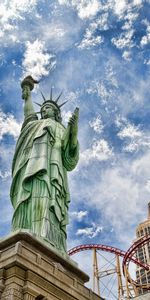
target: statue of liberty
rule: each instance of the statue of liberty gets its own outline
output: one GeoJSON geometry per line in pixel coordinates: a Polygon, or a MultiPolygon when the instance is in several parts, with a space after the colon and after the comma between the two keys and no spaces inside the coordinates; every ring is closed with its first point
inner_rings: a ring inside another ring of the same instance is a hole
{"type": "Polygon", "coordinates": [[[13,160],[12,169],[12,182],[10,194],[14,212],[12,222],[13,231],[20,229],[26,230],[46,240],[57,249],[65,254],[66,250],[66,226],[68,223],[68,208],[70,200],[67,178],[67,171],[72,171],[77,164],[79,156],[79,148],[77,139],[78,125],[78,108],[76,108],[68,123],[67,129],[62,124],[60,107],[67,102],[60,105],[58,103],[60,96],[54,101],[52,98],[52,89],[49,101],[43,96],[44,102],[40,106],[41,119],[38,119],[37,114],[34,110],[31,98],[31,91],[34,87],[34,83],[38,83],[30,76],[28,76],[21,82],[22,92],[22,97],[25,101],[24,108],[24,113],[25,117],[17,143],[13,160]]]}

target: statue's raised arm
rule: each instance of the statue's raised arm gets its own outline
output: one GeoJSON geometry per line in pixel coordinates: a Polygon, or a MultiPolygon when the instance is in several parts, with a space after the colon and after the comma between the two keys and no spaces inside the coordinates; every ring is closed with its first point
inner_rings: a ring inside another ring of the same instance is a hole
{"type": "Polygon", "coordinates": [[[34,88],[34,84],[39,82],[35,80],[31,77],[33,76],[28,76],[26,77],[25,77],[21,83],[22,93],[22,98],[25,102],[24,107],[24,114],[25,118],[28,118],[31,114],[35,114],[34,108],[32,103],[31,94],[31,90],[35,89],[34,88]]]}

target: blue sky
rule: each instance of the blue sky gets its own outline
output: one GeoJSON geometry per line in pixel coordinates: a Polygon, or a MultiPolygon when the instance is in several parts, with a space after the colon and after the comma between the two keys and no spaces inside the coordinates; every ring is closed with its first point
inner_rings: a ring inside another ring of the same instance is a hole
{"type": "Polygon", "coordinates": [[[34,78],[40,80],[40,84],[32,93],[33,101],[42,101],[39,90],[42,90],[47,98],[52,87],[56,95],[63,89],[62,100],[69,100],[68,104],[63,108],[62,114],[65,125],[76,106],[80,107],[79,135],[80,149],[80,160],[77,168],[69,176],[71,197],[70,214],[70,224],[68,228],[68,248],[84,243],[102,243],[118,247],[124,250],[128,249],[135,237],[135,229],[137,224],[145,219],[147,215],[147,204],[150,199],[150,173],[149,169],[150,155],[150,99],[149,86],[150,64],[150,1],[134,0],[130,1],[124,0],[60,0],[56,1],[34,0],[11,0],[0,3],[0,35],[1,39],[0,56],[0,181],[1,188],[0,193],[1,201],[0,236],[5,236],[10,232],[12,209],[9,197],[9,191],[11,180],[11,164],[15,145],[23,118],[23,102],[21,98],[20,82],[24,76],[31,74],[34,78]]]}

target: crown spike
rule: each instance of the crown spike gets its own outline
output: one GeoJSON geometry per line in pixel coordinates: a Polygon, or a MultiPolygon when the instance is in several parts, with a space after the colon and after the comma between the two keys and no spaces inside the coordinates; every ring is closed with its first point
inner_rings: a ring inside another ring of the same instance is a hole
{"type": "Polygon", "coordinates": [[[36,104],[41,107],[42,105],[36,102],[33,102],[36,104]]]}
{"type": "Polygon", "coordinates": [[[43,98],[44,102],[46,102],[46,99],[42,92],[40,91],[41,94],[43,98]]]}
{"type": "Polygon", "coordinates": [[[57,98],[56,98],[55,102],[57,103],[63,92],[62,90],[61,92],[57,98]]]}
{"type": "Polygon", "coordinates": [[[50,101],[52,101],[52,88],[51,86],[50,97],[50,101]]]}
{"type": "Polygon", "coordinates": [[[66,101],[60,105],[59,104],[59,108],[66,104],[68,101],[69,100],[66,101]]]}

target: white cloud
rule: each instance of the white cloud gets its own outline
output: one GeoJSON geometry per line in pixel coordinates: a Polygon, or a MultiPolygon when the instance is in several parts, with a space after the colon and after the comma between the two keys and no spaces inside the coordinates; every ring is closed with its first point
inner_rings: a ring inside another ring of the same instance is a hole
{"type": "MultiPolygon", "coordinates": [[[[89,94],[97,94],[100,98],[101,103],[107,105],[106,109],[108,109],[108,102],[112,103],[112,99],[115,99],[116,97],[116,91],[118,90],[119,86],[118,81],[114,67],[112,66],[110,62],[108,62],[107,64],[106,62],[105,70],[103,70],[103,79],[101,80],[102,79],[96,80],[98,79],[91,81],[91,82],[86,91],[89,94]]],[[[111,106],[111,111],[116,109],[116,106],[113,106],[113,109],[111,106]]]]}
{"type": "Polygon", "coordinates": [[[127,8],[127,0],[115,0],[114,3],[115,1],[114,6],[114,10],[117,15],[119,15],[123,13],[127,8]]]}
{"type": "Polygon", "coordinates": [[[94,129],[94,131],[98,133],[102,133],[104,126],[101,119],[101,118],[100,114],[99,116],[95,118],[89,122],[90,127],[94,129]]]}
{"type": "MultiPolygon", "coordinates": [[[[84,0],[80,1],[74,0],[71,1],[67,0],[59,0],[59,3],[74,8],[77,12],[79,17],[82,19],[90,18],[94,16],[99,13],[98,17],[93,21],[93,18],[89,26],[86,30],[85,35],[79,45],[77,42],[78,48],[82,49],[94,47],[103,43],[104,41],[104,37],[96,32],[99,31],[103,31],[108,30],[111,26],[111,18],[112,14],[115,14],[118,20],[116,21],[123,20],[122,30],[124,31],[117,37],[115,35],[111,40],[114,45],[119,49],[130,48],[134,47],[135,43],[134,34],[135,30],[134,29],[134,24],[139,15],[139,11],[143,3],[139,0],[129,2],[128,0],[116,0],[112,1],[106,0],[107,1],[88,0],[84,0]]],[[[123,58],[129,61],[130,57],[125,52],[123,58]]]]}
{"type": "Polygon", "coordinates": [[[99,81],[101,82],[97,83],[97,90],[98,94],[102,99],[103,102],[107,101],[107,100],[110,96],[110,94],[106,86],[103,81],[99,81]]]}
{"type": "Polygon", "coordinates": [[[93,31],[95,31],[97,29],[103,31],[108,30],[109,26],[108,25],[108,19],[109,15],[108,12],[104,12],[106,11],[102,12],[100,16],[98,16],[95,20],[90,23],[89,28],[93,31]]]}
{"type": "Polygon", "coordinates": [[[16,0],[6,1],[6,0],[1,3],[0,6],[0,13],[1,27],[0,36],[2,37],[5,33],[5,31],[12,31],[17,26],[11,21],[18,20],[19,20],[23,18],[24,13],[32,11],[33,7],[35,7],[37,0],[19,0],[21,1],[16,0]]]}
{"type": "Polygon", "coordinates": [[[116,72],[110,63],[108,62],[106,65],[106,70],[105,75],[106,73],[105,77],[109,83],[109,85],[111,85],[113,87],[118,88],[118,81],[116,76],[116,72]]]}
{"type": "Polygon", "coordinates": [[[134,0],[133,3],[135,6],[140,6],[142,4],[142,0],[134,0]]]}
{"type": "Polygon", "coordinates": [[[29,41],[26,42],[26,50],[24,54],[24,59],[22,63],[23,68],[24,70],[24,74],[22,75],[30,75],[34,77],[32,78],[39,79],[43,76],[45,76],[49,74],[50,70],[54,68],[56,64],[55,55],[47,53],[46,49],[45,48],[45,43],[36,39],[33,43],[29,41]]]}
{"type": "Polygon", "coordinates": [[[118,104],[114,102],[116,102],[117,92],[116,94],[116,89],[118,89],[118,81],[115,77],[115,74],[113,77],[112,74],[106,71],[104,74],[105,78],[105,79],[95,82],[93,88],[93,92],[97,92],[95,93],[100,97],[100,101],[105,108],[105,109],[107,112],[110,108],[112,113],[113,112],[115,111],[117,106],[115,105],[118,104]]]}
{"type": "Polygon", "coordinates": [[[131,52],[129,51],[124,51],[122,55],[123,58],[127,61],[131,61],[131,52]]]}
{"type": "Polygon", "coordinates": [[[77,6],[76,6],[78,13],[79,17],[82,19],[91,17],[95,16],[99,9],[99,1],[95,0],[81,0],[79,4],[79,1],[78,0],[74,1],[75,2],[77,6]]]}
{"type": "Polygon", "coordinates": [[[67,111],[66,113],[66,111],[62,111],[61,116],[62,114],[62,118],[64,123],[68,123],[69,120],[72,115],[72,112],[71,111],[67,111]]]}
{"type": "Polygon", "coordinates": [[[131,29],[134,24],[135,21],[139,15],[139,13],[134,12],[133,13],[130,9],[124,17],[125,21],[126,20],[122,27],[123,30],[127,30],[131,29]]]}
{"type": "Polygon", "coordinates": [[[147,181],[145,185],[146,190],[149,192],[150,192],[150,179],[148,180],[147,181]]]}
{"type": "Polygon", "coordinates": [[[145,187],[147,180],[149,180],[149,163],[150,156],[149,153],[142,155],[142,157],[130,162],[118,156],[118,163],[114,167],[110,167],[104,171],[99,181],[94,182],[85,190],[84,188],[84,196],[90,197],[89,202],[92,208],[94,205],[100,214],[103,212],[103,216],[107,222],[109,222],[116,232],[118,241],[119,241],[129,246],[129,243],[133,240],[134,234],[132,230],[133,226],[138,223],[138,220],[142,220],[147,215],[146,210],[146,202],[149,201],[149,194],[145,187]],[[90,193],[91,188],[92,192],[90,193]]]}
{"type": "Polygon", "coordinates": [[[146,35],[143,36],[140,42],[141,46],[143,47],[147,45],[150,41],[150,22],[148,20],[144,20],[143,23],[144,24],[146,25],[146,35]]]}
{"type": "Polygon", "coordinates": [[[149,134],[147,135],[142,134],[144,135],[140,138],[134,139],[132,139],[130,143],[125,146],[124,146],[123,150],[127,152],[132,152],[141,150],[150,149],[150,136],[149,134]]]}
{"type": "MultiPolygon", "coordinates": [[[[143,36],[140,43],[141,43],[141,46],[143,46],[147,45],[150,41],[150,32],[148,32],[147,35],[143,36]]],[[[149,31],[150,31],[150,30],[149,29],[149,31]]]]}
{"type": "MultiPolygon", "coordinates": [[[[74,106],[74,107],[79,105],[77,103],[79,95],[79,91],[74,92],[70,91],[72,92],[65,92],[65,99],[63,99],[69,103],[66,104],[73,104],[74,106]]],[[[72,115],[74,110],[70,111],[72,110],[65,111],[67,110],[62,110],[62,114],[61,112],[63,122],[66,124],[67,124],[69,120],[72,115]]]]}
{"type": "Polygon", "coordinates": [[[78,33],[78,27],[77,25],[74,29],[69,23],[68,25],[67,19],[65,23],[62,19],[57,18],[56,20],[46,20],[48,19],[43,20],[43,17],[41,21],[40,19],[40,22],[37,22],[38,30],[39,30],[41,39],[49,44],[50,42],[52,46],[57,51],[63,49],[64,49],[65,45],[70,45],[71,42],[72,44],[72,33],[76,34],[77,31],[78,33]],[[59,49],[56,48],[58,47],[59,49]]]}
{"type": "Polygon", "coordinates": [[[99,1],[97,0],[79,0],[81,1],[75,0],[70,0],[72,1],[66,0],[58,0],[59,2],[59,4],[64,5],[71,6],[76,9],[77,12],[79,17],[82,19],[90,18],[96,15],[99,10],[99,1]]]}
{"type": "Polygon", "coordinates": [[[143,64],[150,65],[150,59],[145,59],[144,62],[145,63],[143,64]]]}
{"type": "Polygon", "coordinates": [[[141,149],[145,149],[150,148],[150,136],[148,132],[141,131],[139,127],[140,126],[136,126],[125,119],[123,119],[121,124],[121,121],[117,120],[116,124],[116,126],[118,122],[118,127],[120,127],[120,130],[117,135],[120,139],[125,140],[125,145],[122,149],[126,152],[132,152],[137,151],[141,149]]]}
{"type": "Polygon", "coordinates": [[[94,238],[95,237],[100,233],[103,231],[103,227],[98,225],[94,223],[93,222],[91,227],[86,227],[82,229],[78,229],[76,233],[76,235],[80,236],[82,235],[86,236],[90,238],[94,238]]]}
{"type": "Polygon", "coordinates": [[[0,169],[0,178],[4,180],[11,176],[11,172],[9,171],[1,171],[0,169]]]}
{"type": "Polygon", "coordinates": [[[94,141],[94,142],[91,149],[87,149],[83,152],[81,152],[80,156],[80,160],[79,165],[85,163],[83,164],[87,164],[94,160],[101,161],[105,161],[112,157],[113,156],[113,152],[111,148],[109,146],[107,141],[103,139],[99,139],[101,140],[94,141]]]}
{"type": "Polygon", "coordinates": [[[93,33],[91,32],[87,29],[87,30],[83,39],[79,45],[78,46],[79,49],[91,49],[89,48],[94,47],[98,45],[99,45],[104,42],[104,38],[101,36],[92,36],[93,33]]]}
{"type": "Polygon", "coordinates": [[[96,28],[94,29],[98,29],[104,31],[109,29],[108,23],[108,19],[109,15],[108,12],[105,12],[103,13],[97,18],[95,22],[94,22],[90,25],[96,28]]]}
{"type": "Polygon", "coordinates": [[[119,49],[128,48],[132,48],[134,45],[134,43],[132,39],[134,33],[134,29],[129,29],[131,30],[121,33],[119,37],[115,38],[111,38],[113,39],[111,40],[114,45],[119,49]]]}
{"type": "Polygon", "coordinates": [[[130,143],[123,147],[123,151],[133,153],[131,152],[135,152],[139,150],[139,143],[135,142],[136,141],[131,141],[130,143]]]}
{"type": "Polygon", "coordinates": [[[3,137],[3,136],[7,134],[13,136],[15,138],[17,138],[20,132],[21,126],[21,124],[17,122],[13,115],[11,114],[6,114],[1,111],[0,112],[0,141],[3,137]]]}
{"type": "Polygon", "coordinates": [[[140,131],[138,126],[136,126],[133,124],[128,123],[127,126],[124,127],[118,134],[118,136],[122,139],[127,138],[125,137],[130,138],[131,138],[131,139],[136,137],[140,137],[142,136],[142,132],[140,131]]]}
{"type": "Polygon", "coordinates": [[[73,211],[75,212],[71,212],[70,215],[77,219],[78,221],[82,221],[84,217],[85,218],[88,214],[88,212],[86,211],[77,211],[79,212],[73,211]]]}
{"type": "Polygon", "coordinates": [[[134,9],[136,8],[138,9],[140,8],[142,4],[142,0],[134,0],[129,3],[129,1],[127,0],[115,0],[113,4],[113,9],[115,13],[116,14],[117,14],[119,18],[123,18],[125,14],[125,13],[130,12],[134,9]]]}
{"type": "Polygon", "coordinates": [[[112,8],[115,14],[117,15],[118,19],[123,21],[122,30],[124,31],[120,33],[119,36],[111,38],[111,42],[119,49],[123,49],[128,48],[124,51],[122,56],[125,60],[129,61],[131,60],[131,56],[129,51],[128,50],[135,46],[135,43],[134,34],[136,30],[134,29],[135,25],[135,21],[138,17],[140,13],[139,11],[142,6],[142,2],[140,0],[130,1],[130,4],[128,0],[115,0],[115,4],[112,8]]]}
{"type": "Polygon", "coordinates": [[[83,49],[85,48],[89,49],[92,47],[102,44],[104,41],[104,37],[99,34],[98,36],[97,31],[98,30],[99,30],[103,31],[108,29],[109,28],[108,23],[108,13],[103,13],[94,21],[90,23],[89,28],[87,28],[83,38],[82,40],[78,46],[78,48],[83,49]]]}
{"type": "Polygon", "coordinates": [[[79,96],[79,91],[78,90],[74,92],[72,91],[71,91],[67,93],[66,91],[65,96],[65,101],[71,102],[71,103],[75,102],[75,104],[79,96]]]}

